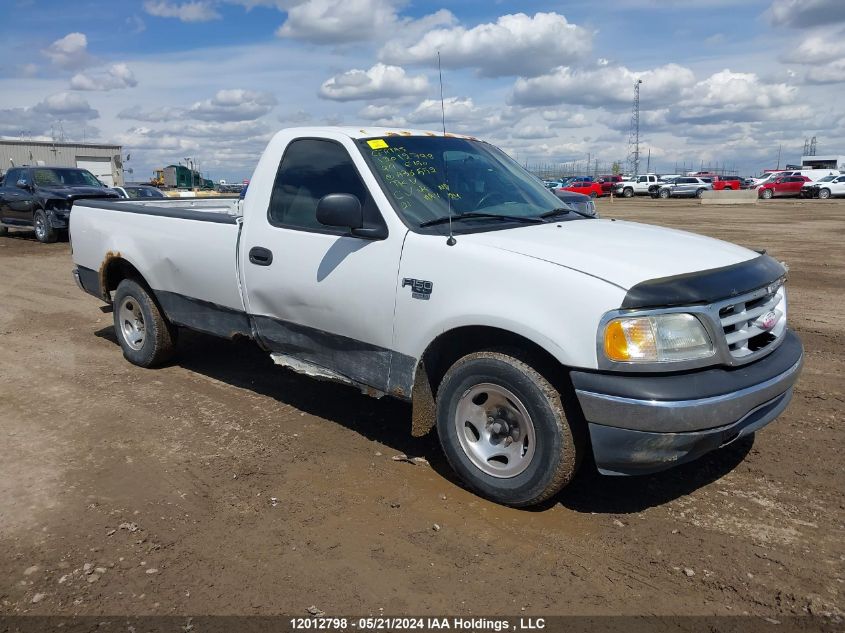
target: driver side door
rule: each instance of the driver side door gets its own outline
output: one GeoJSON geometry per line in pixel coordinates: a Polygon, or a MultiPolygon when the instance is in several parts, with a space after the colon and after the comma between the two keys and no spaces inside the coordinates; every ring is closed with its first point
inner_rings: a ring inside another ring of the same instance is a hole
{"type": "Polygon", "coordinates": [[[326,369],[358,382],[388,392],[391,366],[397,359],[391,348],[393,337],[393,318],[399,262],[405,232],[392,231],[383,239],[368,239],[354,235],[347,229],[322,225],[315,216],[319,199],[332,193],[349,193],[359,198],[366,222],[378,222],[383,217],[346,149],[339,141],[298,137],[287,145],[278,167],[267,208],[247,208],[240,249],[241,272],[246,290],[244,297],[262,343],[273,352],[326,369]]]}
{"type": "Polygon", "coordinates": [[[2,190],[2,201],[0,205],[0,217],[4,223],[16,225],[32,225],[34,198],[32,190],[32,183],[29,169],[9,169],[2,190]],[[24,182],[26,187],[18,187],[19,180],[24,182]]]}

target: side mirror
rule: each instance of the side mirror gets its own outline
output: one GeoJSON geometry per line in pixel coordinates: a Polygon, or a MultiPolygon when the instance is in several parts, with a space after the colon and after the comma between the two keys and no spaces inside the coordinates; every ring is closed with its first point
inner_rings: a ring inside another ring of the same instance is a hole
{"type": "Polygon", "coordinates": [[[319,200],[316,211],[317,219],[322,225],[348,228],[353,230],[363,228],[363,214],[360,201],[356,196],[345,193],[327,194],[319,200]]]}

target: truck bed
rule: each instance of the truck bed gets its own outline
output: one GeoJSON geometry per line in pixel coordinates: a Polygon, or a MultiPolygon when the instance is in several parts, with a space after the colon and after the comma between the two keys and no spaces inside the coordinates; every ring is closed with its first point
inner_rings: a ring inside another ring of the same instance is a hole
{"type": "Polygon", "coordinates": [[[173,200],[147,201],[82,201],[73,206],[70,222],[74,262],[79,269],[83,285],[88,292],[103,297],[108,289],[107,269],[114,260],[123,260],[141,272],[171,319],[177,323],[191,323],[195,328],[217,334],[223,331],[233,334],[249,333],[249,325],[243,317],[224,324],[218,322],[220,312],[244,315],[244,305],[240,290],[238,267],[238,247],[241,223],[238,199],[173,200]]]}

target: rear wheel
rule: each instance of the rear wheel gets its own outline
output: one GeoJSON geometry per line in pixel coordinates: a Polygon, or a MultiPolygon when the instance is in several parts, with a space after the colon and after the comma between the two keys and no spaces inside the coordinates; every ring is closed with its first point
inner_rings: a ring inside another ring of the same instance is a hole
{"type": "Polygon", "coordinates": [[[830,190],[826,188],[823,188],[819,190],[818,197],[821,199],[826,199],[830,198],[831,194],[830,190]]]}
{"type": "Polygon", "coordinates": [[[125,279],[118,285],[114,299],[114,328],[117,339],[122,348],[124,356],[129,362],[142,367],[152,367],[162,364],[172,356],[174,350],[176,330],[164,317],[147,290],[133,279],[125,279]]]}
{"type": "Polygon", "coordinates": [[[705,190],[706,189],[698,189],[695,194],[696,199],[697,198],[701,198],[702,197],[705,190]]]}
{"type": "Polygon", "coordinates": [[[57,231],[52,226],[50,223],[46,213],[43,209],[37,209],[34,214],[33,221],[36,239],[40,242],[45,243],[53,243],[57,241],[58,237],[57,231]]]}
{"type": "Polygon", "coordinates": [[[530,506],[549,499],[564,487],[574,476],[582,451],[565,413],[559,392],[532,366],[506,353],[485,351],[468,355],[456,362],[443,377],[437,392],[437,426],[440,443],[451,466],[469,488],[492,501],[518,507],[530,506]]]}

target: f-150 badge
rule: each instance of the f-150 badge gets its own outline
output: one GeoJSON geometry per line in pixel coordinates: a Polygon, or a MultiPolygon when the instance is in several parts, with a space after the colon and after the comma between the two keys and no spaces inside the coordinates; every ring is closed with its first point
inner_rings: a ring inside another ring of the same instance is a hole
{"type": "Polygon", "coordinates": [[[432,294],[433,288],[433,282],[425,280],[421,280],[410,278],[403,278],[402,287],[411,286],[411,297],[417,299],[428,300],[432,294]]]}

